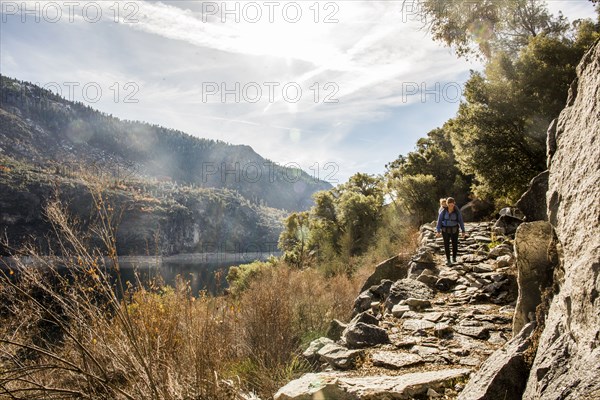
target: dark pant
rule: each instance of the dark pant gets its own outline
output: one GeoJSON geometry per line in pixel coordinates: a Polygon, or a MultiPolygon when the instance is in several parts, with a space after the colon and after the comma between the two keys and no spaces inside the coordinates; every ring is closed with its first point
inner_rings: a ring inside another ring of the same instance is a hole
{"type": "Polygon", "coordinates": [[[459,235],[458,230],[456,233],[452,233],[442,232],[443,239],[444,243],[444,248],[446,257],[449,261],[450,257],[450,241],[452,241],[452,252],[453,258],[457,258],[458,248],[458,237],[459,235]]]}

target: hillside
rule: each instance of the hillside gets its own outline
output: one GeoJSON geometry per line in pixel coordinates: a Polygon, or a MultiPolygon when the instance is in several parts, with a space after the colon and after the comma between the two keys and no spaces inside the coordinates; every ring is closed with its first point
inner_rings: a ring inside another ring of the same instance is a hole
{"type": "MultiPolygon", "coordinates": [[[[117,227],[117,249],[120,255],[142,255],[214,252],[274,252],[282,225],[283,211],[251,203],[238,193],[227,189],[207,189],[134,179],[118,182],[102,179],[103,198],[114,211],[117,227]]],[[[59,199],[84,233],[98,217],[88,179],[82,179],[85,173],[81,172],[64,173],[41,168],[0,155],[0,225],[3,237],[7,239],[11,248],[16,249],[25,243],[33,244],[44,253],[58,250],[52,226],[45,216],[45,206],[51,201],[59,199]]],[[[0,255],[6,255],[11,252],[3,244],[0,248],[0,255]]],[[[99,245],[91,235],[90,244],[94,246],[99,245]]]]}
{"type": "Polygon", "coordinates": [[[206,188],[222,188],[236,191],[253,203],[290,211],[305,210],[312,205],[312,193],[321,190],[328,189],[332,186],[326,182],[315,179],[299,169],[280,166],[260,156],[251,147],[243,145],[232,145],[219,141],[197,138],[182,132],[140,122],[125,121],[100,112],[80,103],[68,101],[38,86],[0,75],[0,153],[39,166],[53,166],[59,163],[62,169],[82,164],[104,170],[112,170],[121,175],[149,178],[206,188]]]}

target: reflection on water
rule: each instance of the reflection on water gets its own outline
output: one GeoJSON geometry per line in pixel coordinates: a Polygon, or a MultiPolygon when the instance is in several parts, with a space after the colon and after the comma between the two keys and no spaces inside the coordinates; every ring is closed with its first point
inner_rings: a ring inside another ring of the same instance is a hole
{"type": "MultiPolygon", "coordinates": [[[[188,281],[193,295],[205,290],[211,294],[217,294],[227,287],[226,277],[230,267],[251,262],[257,260],[265,260],[272,254],[262,253],[244,253],[210,254],[205,253],[201,254],[185,254],[162,258],[138,256],[132,257],[120,257],[119,262],[122,283],[129,281],[134,284],[139,280],[144,286],[148,286],[155,278],[161,278],[164,283],[171,286],[175,286],[177,276],[181,276],[184,280],[188,281]]],[[[4,268],[2,261],[0,268],[4,268]]],[[[114,272],[110,274],[115,278],[114,272]]],[[[57,267],[60,272],[61,267],[57,267]]]]}
{"type": "Polygon", "coordinates": [[[183,254],[159,259],[152,257],[124,257],[120,259],[122,282],[130,281],[132,283],[136,282],[136,272],[142,284],[146,285],[154,278],[161,277],[164,283],[171,286],[175,286],[177,275],[190,283],[192,294],[195,295],[204,290],[212,294],[218,293],[227,287],[226,277],[230,267],[251,262],[257,260],[266,260],[270,254],[262,253],[242,253],[210,254],[205,253],[201,254],[183,254]]]}
{"type": "Polygon", "coordinates": [[[143,285],[147,286],[155,277],[161,277],[164,283],[168,285],[174,286],[178,275],[190,283],[192,294],[196,295],[199,291],[204,290],[214,294],[227,287],[226,276],[230,266],[240,264],[238,263],[221,263],[165,262],[157,263],[153,261],[142,261],[138,260],[133,262],[121,262],[121,277],[123,282],[128,282],[135,283],[138,278],[143,285]]]}

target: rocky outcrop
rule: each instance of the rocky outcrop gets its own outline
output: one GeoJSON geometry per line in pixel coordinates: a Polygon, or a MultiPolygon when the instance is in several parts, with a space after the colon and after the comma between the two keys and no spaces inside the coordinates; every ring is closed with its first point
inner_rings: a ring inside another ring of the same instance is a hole
{"type": "Polygon", "coordinates": [[[527,190],[516,203],[517,208],[525,215],[525,220],[528,222],[547,220],[546,203],[546,193],[548,189],[548,183],[549,171],[544,171],[532,179],[527,190]]]}
{"type": "Polygon", "coordinates": [[[519,294],[513,320],[513,335],[517,335],[526,324],[536,320],[535,314],[537,306],[542,302],[542,292],[551,285],[553,271],[557,261],[551,255],[556,253],[551,248],[555,245],[553,228],[549,223],[542,221],[538,221],[530,223],[524,223],[518,228],[515,237],[515,248],[518,277],[519,294]]]}
{"type": "Polygon", "coordinates": [[[557,284],[561,289],[552,299],[523,399],[567,400],[600,398],[600,184],[600,96],[600,41],[584,57],[577,69],[578,80],[571,91],[567,106],[560,114],[556,128],[556,148],[550,160],[547,199],[548,221],[554,226],[558,240],[562,248],[561,266],[564,270],[564,276],[557,284]]]}
{"type": "Polygon", "coordinates": [[[463,391],[459,395],[458,400],[496,400],[517,399],[521,398],[526,384],[529,371],[528,367],[526,363],[524,353],[531,345],[531,337],[536,323],[530,323],[517,335],[512,339],[502,348],[493,353],[484,363],[476,375],[468,382],[463,391]]]}
{"type": "MultiPolygon", "coordinates": [[[[119,222],[116,234],[118,254],[123,255],[170,255],[184,253],[216,253],[273,252],[276,248],[278,237],[283,227],[281,219],[285,214],[281,211],[253,204],[234,192],[218,189],[184,188],[141,181],[134,183],[106,186],[103,194],[105,202],[111,206],[119,222]]],[[[55,231],[45,215],[44,207],[55,199],[61,200],[72,217],[78,220],[80,229],[85,232],[91,223],[98,215],[90,189],[82,180],[54,174],[42,169],[28,169],[20,164],[10,163],[4,159],[0,162],[4,167],[0,172],[0,225],[3,235],[7,235],[10,247],[17,249],[27,241],[36,240],[34,244],[42,253],[59,252],[59,248],[48,248],[55,231]]],[[[92,246],[104,247],[100,239],[92,236],[92,246]]],[[[0,255],[8,255],[11,251],[0,244],[0,255]]]]}

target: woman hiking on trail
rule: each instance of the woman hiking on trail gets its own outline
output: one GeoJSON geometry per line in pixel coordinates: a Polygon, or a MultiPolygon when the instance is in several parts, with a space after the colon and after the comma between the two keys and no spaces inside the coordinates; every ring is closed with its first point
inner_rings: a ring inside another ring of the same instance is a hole
{"type": "Polygon", "coordinates": [[[447,200],[447,207],[440,210],[437,223],[436,233],[436,237],[443,236],[445,254],[447,259],[447,265],[449,266],[457,262],[458,243],[459,227],[462,232],[463,238],[466,234],[463,217],[455,203],[455,199],[450,196],[447,200]],[[450,255],[450,241],[452,241],[452,262],[450,255]]]}

